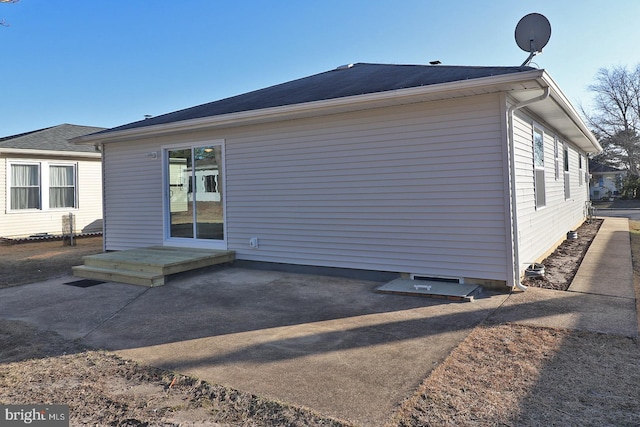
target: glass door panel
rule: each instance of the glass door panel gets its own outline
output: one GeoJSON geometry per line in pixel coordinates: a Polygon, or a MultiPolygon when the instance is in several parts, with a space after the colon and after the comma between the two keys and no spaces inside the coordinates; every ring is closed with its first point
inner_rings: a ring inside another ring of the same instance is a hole
{"type": "Polygon", "coordinates": [[[222,148],[213,146],[194,147],[194,164],[195,168],[194,183],[195,190],[193,200],[195,215],[195,226],[196,238],[201,239],[209,239],[224,240],[223,222],[222,185],[221,169],[219,160],[222,148]]]}
{"type": "Polygon", "coordinates": [[[168,150],[168,175],[169,237],[202,239],[209,240],[224,240],[224,214],[222,172],[222,147],[218,145],[200,146],[184,149],[168,150]]]}
{"type": "Polygon", "coordinates": [[[181,150],[172,150],[168,151],[169,163],[168,179],[169,187],[169,206],[170,228],[169,233],[170,237],[182,237],[193,238],[193,209],[189,200],[192,186],[191,174],[192,166],[192,162],[191,149],[183,149],[181,150]]]}

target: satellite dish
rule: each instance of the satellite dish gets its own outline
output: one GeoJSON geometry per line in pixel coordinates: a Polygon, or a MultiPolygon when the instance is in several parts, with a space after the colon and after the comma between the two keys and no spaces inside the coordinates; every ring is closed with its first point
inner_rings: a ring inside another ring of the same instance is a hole
{"type": "Polygon", "coordinates": [[[549,22],[546,17],[538,13],[532,13],[521,18],[516,27],[515,32],[515,39],[518,46],[523,50],[530,53],[529,57],[525,61],[522,66],[527,65],[536,54],[541,52],[548,42],[551,35],[551,27],[549,22]]]}

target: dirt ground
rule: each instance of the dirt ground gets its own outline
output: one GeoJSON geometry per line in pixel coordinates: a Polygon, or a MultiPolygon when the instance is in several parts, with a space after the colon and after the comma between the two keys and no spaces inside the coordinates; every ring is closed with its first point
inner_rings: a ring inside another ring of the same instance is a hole
{"type": "Polygon", "coordinates": [[[545,275],[541,277],[524,278],[523,284],[530,286],[556,290],[567,290],[573,278],[577,272],[580,263],[575,260],[581,260],[584,256],[598,231],[603,221],[602,219],[597,219],[583,223],[576,231],[578,235],[578,239],[567,239],[563,241],[553,253],[541,262],[545,267],[545,275]]]}
{"type": "Polygon", "coordinates": [[[83,256],[102,252],[102,237],[84,237],[75,239],[75,246],[66,245],[62,240],[41,240],[0,246],[0,288],[27,283],[31,283],[70,274],[72,266],[81,264],[83,256]]]}
{"type": "MultiPolygon", "coordinates": [[[[408,397],[389,418],[388,426],[458,426],[533,425],[630,426],[640,425],[640,356],[638,340],[625,337],[505,324],[497,325],[486,324],[478,327],[427,377],[413,395],[408,397]]],[[[25,323],[0,320],[0,404],[65,404],[70,406],[70,426],[117,426],[346,426],[350,424],[326,418],[309,410],[274,401],[123,359],[109,352],[85,348],[54,333],[40,331],[25,323]]],[[[70,273],[70,266],[79,264],[82,254],[101,252],[100,239],[87,240],[74,247],[63,247],[61,242],[44,242],[0,247],[0,286],[14,285],[70,273]]],[[[586,249],[578,243],[558,250],[546,260],[547,281],[537,280],[536,285],[560,289],[567,287],[586,249]],[[557,273],[554,261],[562,267],[563,273],[557,273]]],[[[635,274],[640,278],[640,223],[631,223],[631,235],[635,274]]],[[[596,230],[578,229],[580,239],[593,238],[596,230]]],[[[640,287],[636,277],[636,293],[640,287]]]]}

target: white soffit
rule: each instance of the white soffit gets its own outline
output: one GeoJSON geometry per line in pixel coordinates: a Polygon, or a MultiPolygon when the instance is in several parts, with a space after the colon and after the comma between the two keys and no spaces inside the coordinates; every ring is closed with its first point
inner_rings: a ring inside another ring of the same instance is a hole
{"type": "Polygon", "coordinates": [[[561,134],[559,137],[567,139],[567,142],[571,142],[587,153],[596,153],[601,151],[602,149],[596,138],[589,129],[578,113],[548,74],[544,73],[539,91],[514,91],[509,94],[519,102],[536,97],[542,94],[542,87],[550,87],[550,95],[544,100],[530,104],[526,108],[535,114],[545,123],[561,134]]]}

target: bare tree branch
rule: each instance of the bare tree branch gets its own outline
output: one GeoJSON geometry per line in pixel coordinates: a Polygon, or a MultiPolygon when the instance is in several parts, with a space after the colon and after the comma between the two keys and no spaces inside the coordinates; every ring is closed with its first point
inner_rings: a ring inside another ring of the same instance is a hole
{"type": "MultiPolygon", "coordinates": [[[[21,0],[0,0],[0,3],[17,3],[21,0]]],[[[8,27],[9,25],[4,19],[0,19],[0,26],[8,27]]]]}
{"type": "Polygon", "coordinates": [[[603,163],[626,169],[631,174],[637,177],[640,176],[640,64],[630,71],[627,67],[614,67],[610,69],[601,68],[596,75],[595,82],[588,87],[594,94],[593,113],[587,113],[583,108],[582,111],[594,133],[598,136],[604,151],[595,159],[603,163]]]}

